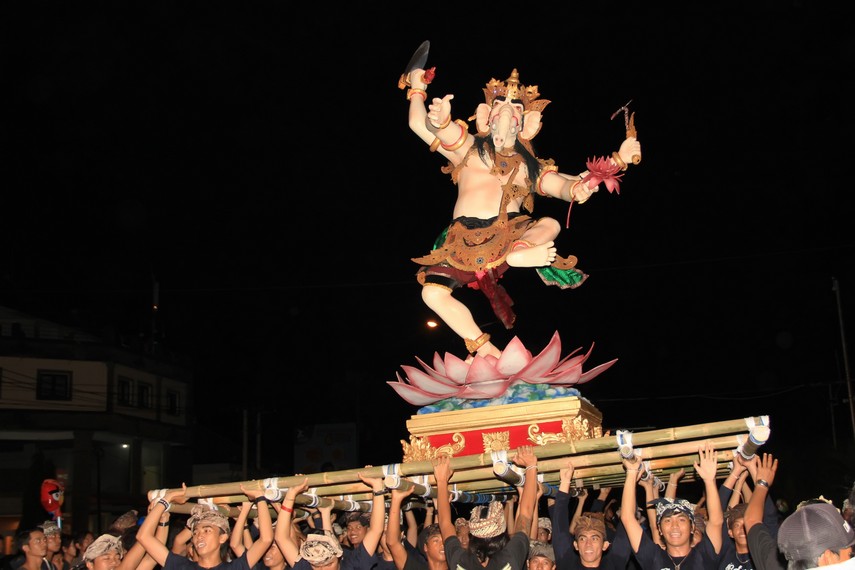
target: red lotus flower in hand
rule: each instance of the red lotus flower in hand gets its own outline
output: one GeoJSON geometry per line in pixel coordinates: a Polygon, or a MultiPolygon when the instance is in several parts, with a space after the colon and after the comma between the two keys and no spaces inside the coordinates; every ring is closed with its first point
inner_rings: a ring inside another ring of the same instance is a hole
{"type": "Polygon", "coordinates": [[[617,164],[613,164],[607,157],[591,158],[586,163],[589,174],[582,178],[582,182],[587,184],[589,188],[595,187],[603,182],[610,193],[615,192],[619,194],[620,189],[619,182],[624,174],[616,174],[621,170],[617,164]]]}

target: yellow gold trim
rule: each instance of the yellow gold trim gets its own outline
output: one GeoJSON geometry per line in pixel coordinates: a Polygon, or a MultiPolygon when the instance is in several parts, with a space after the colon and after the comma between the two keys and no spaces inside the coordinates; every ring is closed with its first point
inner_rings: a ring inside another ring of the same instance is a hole
{"type": "Polygon", "coordinates": [[[407,90],[406,97],[407,100],[411,100],[411,97],[416,94],[424,96],[423,97],[424,102],[427,98],[425,89],[415,88],[411,88],[407,90]]]}
{"type": "Polygon", "coordinates": [[[410,462],[428,460],[432,459],[440,455],[446,455],[453,456],[465,448],[465,439],[463,435],[459,433],[452,434],[453,443],[444,445],[437,448],[432,447],[427,437],[422,438],[410,435],[410,444],[401,439],[403,451],[403,462],[410,462]]]}
{"type": "Polygon", "coordinates": [[[467,349],[470,354],[475,354],[477,350],[489,341],[491,337],[488,333],[482,333],[478,338],[473,340],[469,339],[464,339],[465,343],[467,349]]]}
{"type": "Polygon", "coordinates": [[[510,431],[500,431],[502,432],[482,433],[483,446],[485,454],[486,453],[497,451],[505,451],[510,450],[510,431]]]}
{"type": "Polygon", "coordinates": [[[542,167],[540,174],[537,179],[535,187],[538,194],[542,196],[547,196],[547,194],[543,191],[541,187],[542,181],[545,176],[550,173],[557,173],[558,168],[554,164],[550,164],[542,167]]]}
{"type": "Polygon", "coordinates": [[[489,406],[484,407],[414,415],[406,422],[409,433],[418,436],[434,435],[443,433],[487,430],[500,426],[506,429],[515,426],[527,426],[535,420],[539,423],[554,421],[581,416],[588,419],[594,425],[602,425],[602,413],[588,401],[575,396],[568,396],[554,399],[489,406]]]}
{"type": "Polygon", "coordinates": [[[468,130],[468,124],[464,121],[459,119],[454,122],[459,125],[461,129],[461,134],[459,139],[454,143],[450,145],[442,144],[442,148],[448,151],[455,151],[464,145],[469,135],[468,130]]]}
{"type": "Polygon", "coordinates": [[[540,425],[534,424],[530,425],[528,431],[529,441],[536,445],[545,445],[550,443],[561,442],[563,443],[596,437],[601,437],[601,426],[592,426],[587,419],[578,416],[572,419],[568,418],[562,419],[562,431],[557,433],[541,433],[540,425]]]}

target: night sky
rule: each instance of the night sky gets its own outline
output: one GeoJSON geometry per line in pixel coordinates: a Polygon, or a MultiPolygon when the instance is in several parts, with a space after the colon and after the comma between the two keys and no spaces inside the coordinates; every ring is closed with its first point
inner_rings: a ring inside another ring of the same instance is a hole
{"type": "MultiPolygon", "coordinates": [[[[582,171],[588,158],[610,154],[623,141],[623,121],[609,116],[631,98],[644,159],[625,174],[619,195],[602,189],[590,202],[576,207],[557,241],[559,255],[575,254],[590,279],[575,291],[544,287],[533,270],[513,269],[503,281],[515,303],[518,324],[509,332],[496,323],[481,293],[462,291],[478,320],[500,345],[516,335],[536,354],[558,330],[566,351],[595,344],[589,367],[618,357],[618,364],[580,389],[604,414],[605,429],[665,427],[767,414],[784,437],[853,438],[848,422],[841,322],[855,330],[855,244],[850,175],[852,126],[850,74],[855,48],[848,14],[812,2],[769,2],[755,12],[718,3],[667,11],[632,2],[595,7],[512,4],[433,10],[370,2],[304,6],[309,16],[297,16],[293,3],[195,2],[89,5],[19,2],[4,4],[4,163],[0,303],[63,322],[135,338],[150,335],[153,283],[159,283],[158,335],[164,348],[194,359],[199,416],[220,437],[235,437],[244,407],[263,412],[283,432],[302,422],[356,421],[370,438],[365,457],[376,464],[398,461],[407,418],[416,412],[386,385],[404,365],[448,351],[464,357],[463,343],[449,331],[427,331],[412,257],[424,255],[451,215],[456,190],[440,167],[444,165],[406,126],[407,103],[396,82],[414,49],[424,40],[432,41],[428,65],[437,67],[430,95],[454,94],[453,116],[472,116],[489,78],[506,79],[514,68],[549,101],[534,149],[570,174],[582,171]]],[[[568,204],[540,197],[534,212],[566,221],[568,204]]]]}

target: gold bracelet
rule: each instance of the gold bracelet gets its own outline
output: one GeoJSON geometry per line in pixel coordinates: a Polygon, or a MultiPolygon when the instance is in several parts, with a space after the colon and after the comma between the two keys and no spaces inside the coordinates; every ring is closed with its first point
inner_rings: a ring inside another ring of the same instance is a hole
{"type": "Polygon", "coordinates": [[[430,150],[431,152],[435,152],[441,144],[441,140],[437,137],[436,136],[433,142],[432,142],[430,146],[430,150]]]}
{"type": "Polygon", "coordinates": [[[461,130],[460,138],[454,143],[450,145],[447,145],[444,143],[441,144],[442,148],[448,151],[454,151],[458,149],[463,146],[467,139],[468,135],[468,126],[466,122],[461,120],[457,120],[456,123],[460,126],[461,130]]]}
{"type": "Polygon", "coordinates": [[[548,173],[554,173],[558,170],[554,165],[550,165],[543,168],[537,180],[536,187],[536,191],[539,195],[544,196],[548,196],[542,189],[542,181],[548,173]]]}
{"type": "Polygon", "coordinates": [[[475,354],[477,350],[489,341],[491,337],[489,333],[482,333],[478,338],[473,340],[469,339],[464,339],[467,350],[470,354],[475,354]]]}
{"type": "Polygon", "coordinates": [[[426,94],[426,90],[418,88],[411,88],[407,90],[406,99],[409,101],[414,94],[421,94],[426,102],[427,97],[426,94]]]}
{"type": "Polygon", "coordinates": [[[446,129],[444,128],[448,127],[452,120],[450,114],[445,121],[439,126],[436,128],[439,130],[446,129]]]}
{"type": "Polygon", "coordinates": [[[622,159],[619,154],[616,151],[612,153],[612,158],[622,171],[626,171],[628,169],[628,165],[622,159]]]}
{"type": "Polygon", "coordinates": [[[581,204],[587,201],[587,198],[579,200],[576,196],[575,189],[582,184],[582,179],[576,181],[570,188],[569,194],[570,194],[568,201],[572,202],[575,199],[577,203],[581,204]]]}

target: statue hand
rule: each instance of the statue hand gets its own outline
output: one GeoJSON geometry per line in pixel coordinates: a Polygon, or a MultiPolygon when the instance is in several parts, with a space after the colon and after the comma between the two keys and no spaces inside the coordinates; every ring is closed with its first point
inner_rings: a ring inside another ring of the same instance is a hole
{"type": "Polygon", "coordinates": [[[428,107],[427,120],[436,128],[442,127],[448,123],[451,115],[451,106],[450,101],[454,98],[454,94],[447,94],[442,99],[438,98],[434,98],[428,107]]]}
{"type": "Polygon", "coordinates": [[[641,145],[635,137],[627,137],[620,146],[618,153],[621,158],[626,164],[630,165],[634,163],[634,157],[641,157],[641,145]]]}
{"type": "Polygon", "coordinates": [[[411,71],[408,75],[411,87],[415,89],[426,89],[427,85],[424,80],[424,76],[425,70],[420,68],[416,68],[411,71]]]}

